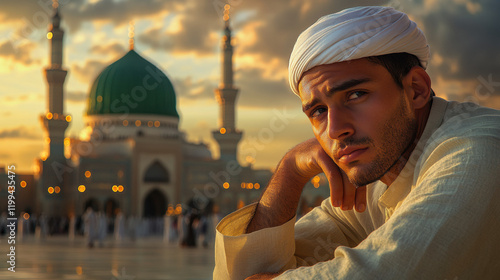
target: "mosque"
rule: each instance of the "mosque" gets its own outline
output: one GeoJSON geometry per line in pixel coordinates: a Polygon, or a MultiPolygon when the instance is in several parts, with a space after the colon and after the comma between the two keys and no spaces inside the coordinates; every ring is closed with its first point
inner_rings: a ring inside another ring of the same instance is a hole
{"type": "MultiPolygon", "coordinates": [[[[233,50],[229,20],[229,6],[225,6],[224,23],[224,35],[222,40],[221,83],[214,93],[219,106],[218,128],[211,132],[219,147],[220,158],[214,159],[207,144],[190,142],[179,128],[179,116],[176,104],[176,92],[169,78],[152,62],[147,60],[134,48],[132,37],[129,51],[102,71],[90,87],[86,112],[83,119],[86,126],[80,139],[65,137],[65,132],[72,120],[72,116],[64,111],[64,84],[67,74],[63,62],[63,30],[58,6],[55,1],[54,13],[47,37],[50,42],[50,63],[44,70],[47,83],[47,111],[39,118],[45,133],[45,146],[43,156],[35,160],[35,174],[18,175],[17,180],[16,206],[18,210],[55,217],[81,216],[88,207],[104,212],[109,217],[120,211],[123,215],[148,218],[180,213],[187,208],[214,209],[224,215],[258,199],[273,174],[268,169],[252,169],[252,165],[242,166],[237,159],[237,148],[244,132],[236,128],[236,103],[239,92],[233,81],[233,50]]],[[[317,176],[305,188],[304,195],[318,204],[318,185],[325,182],[317,176]]],[[[1,212],[6,211],[7,197],[6,186],[0,185],[1,212]]],[[[7,177],[6,167],[1,167],[0,178],[7,177]]],[[[328,197],[328,187],[319,193],[323,197],[328,197]]],[[[301,209],[308,206],[304,199],[301,209]]]]}
{"type": "Polygon", "coordinates": [[[48,216],[81,215],[88,206],[112,216],[118,209],[126,215],[141,217],[156,217],[180,212],[189,201],[191,206],[202,208],[216,206],[223,214],[232,211],[258,198],[271,176],[270,170],[256,170],[249,166],[241,166],[237,159],[237,146],[244,133],[236,128],[236,113],[235,106],[239,91],[233,82],[233,52],[228,12],[226,8],[224,36],[222,42],[222,74],[220,86],[214,91],[220,110],[218,129],[213,131],[213,137],[219,143],[220,157],[214,160],[207,144],[189,142],[186,136],[179,128],[179,117],[174,87],[168,77],[152,62],[147,60],[134,48],[132,38],[130,50],[100,73],[90,88],[86,113],[83,117],[86,126],[83,137],[73,139],[65,137],[65,131],[72,121],[72,116],[64,112],[64,84],[67,74],[63,64],[63,41],[64,31],[61,27],[61,18],[58,7],[54,5],[54,13],[47,37],[50,42],[50,64],[45,69],[47,84],[47,112],[40,118],[45,134],[45,155],[37,160],[33,181],[36,187],[28,201],[35,202],[34,212],[43,213],[48,216]]]}

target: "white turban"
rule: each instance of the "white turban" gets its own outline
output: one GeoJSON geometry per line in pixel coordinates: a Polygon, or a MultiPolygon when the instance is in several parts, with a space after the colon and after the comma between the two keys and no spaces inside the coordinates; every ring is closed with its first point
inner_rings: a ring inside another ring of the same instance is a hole
{"type": "Polygon", "coordinates": [[[416,23],[410,20],[406,14],[389,7],[372,7],[358,7],[346,9],[337,13],[322,17],[299,36],[291,54],[289,65],[289,83],[294,93],[299,95],[298,84],[303,73],[315,66],[379,55],[407,52],[414,55],[419,59],[422,66],[426,69],[430,54],[428,43],[422,31],[417,27],[416,23]]]}

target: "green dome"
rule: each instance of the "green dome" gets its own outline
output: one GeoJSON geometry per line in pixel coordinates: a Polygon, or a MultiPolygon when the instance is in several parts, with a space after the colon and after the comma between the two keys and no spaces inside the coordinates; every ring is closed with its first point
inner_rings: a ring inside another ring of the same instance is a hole
{"type": "Polygon", "coordinates": [[[141,56],[132,49],[127,54],[104,69],[95,80],[90,91],[88,103],[87,115],[116,114],[140,114],[169,116],[179,118],[176,108],[176,96],[171,82],[162,71],[141,56]]]}

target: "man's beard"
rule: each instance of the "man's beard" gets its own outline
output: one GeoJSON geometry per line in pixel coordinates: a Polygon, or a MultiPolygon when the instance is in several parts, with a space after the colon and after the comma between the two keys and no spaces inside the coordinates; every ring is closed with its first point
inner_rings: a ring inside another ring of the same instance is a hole
{"type": "Polygon", "coordinates": [[[377,143],[372,139],[368,137],[357,139],[350,137],[342,141],[338,146],[342,148],[346,146],[359,145],[367,145],[371,148],[377,149],[375,157],[371,162],[364,165],[356,166],[356,162],[351,163],[353,167],[345,171],[350,182],[357,186],[364,186],[380,179],[397,163],[402,155],[412,143],[417,131],[417,121],[410,113],[406,106],[404,96],[401,96],[401,100],[400,104],[388,120],[382,127],[381,141],[377,143]]]}

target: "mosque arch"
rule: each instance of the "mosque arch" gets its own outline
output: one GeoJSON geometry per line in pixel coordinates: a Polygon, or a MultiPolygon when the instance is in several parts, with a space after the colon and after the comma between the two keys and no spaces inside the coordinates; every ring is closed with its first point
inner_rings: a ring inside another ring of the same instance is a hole
{"type": "Polygon", "coordinates": [[[143,217],[148,218],[159,217],[163,217],[166,213],[168,202],[168,198],[163,192],[158,189],[152,189],[146,196],[144,200],[143,209],[143,217]]]}
{"type": "Polygon", "coordinates": [[[100,210],[99,205],[98,199],[90,197],[92,198],[88,198],[84,203],[83,208],[84,208],[83,211],[84,213],[90,206],[94,212],[96,212],[100,210]]]}
{"type": "Polygon", "coordinates": [[[147,168],[145,174],[144,178],[144,182],[157,183],[169,183],[170,179],[169,173],[167,169],[158,161],[155,161],[147,168]]]}

